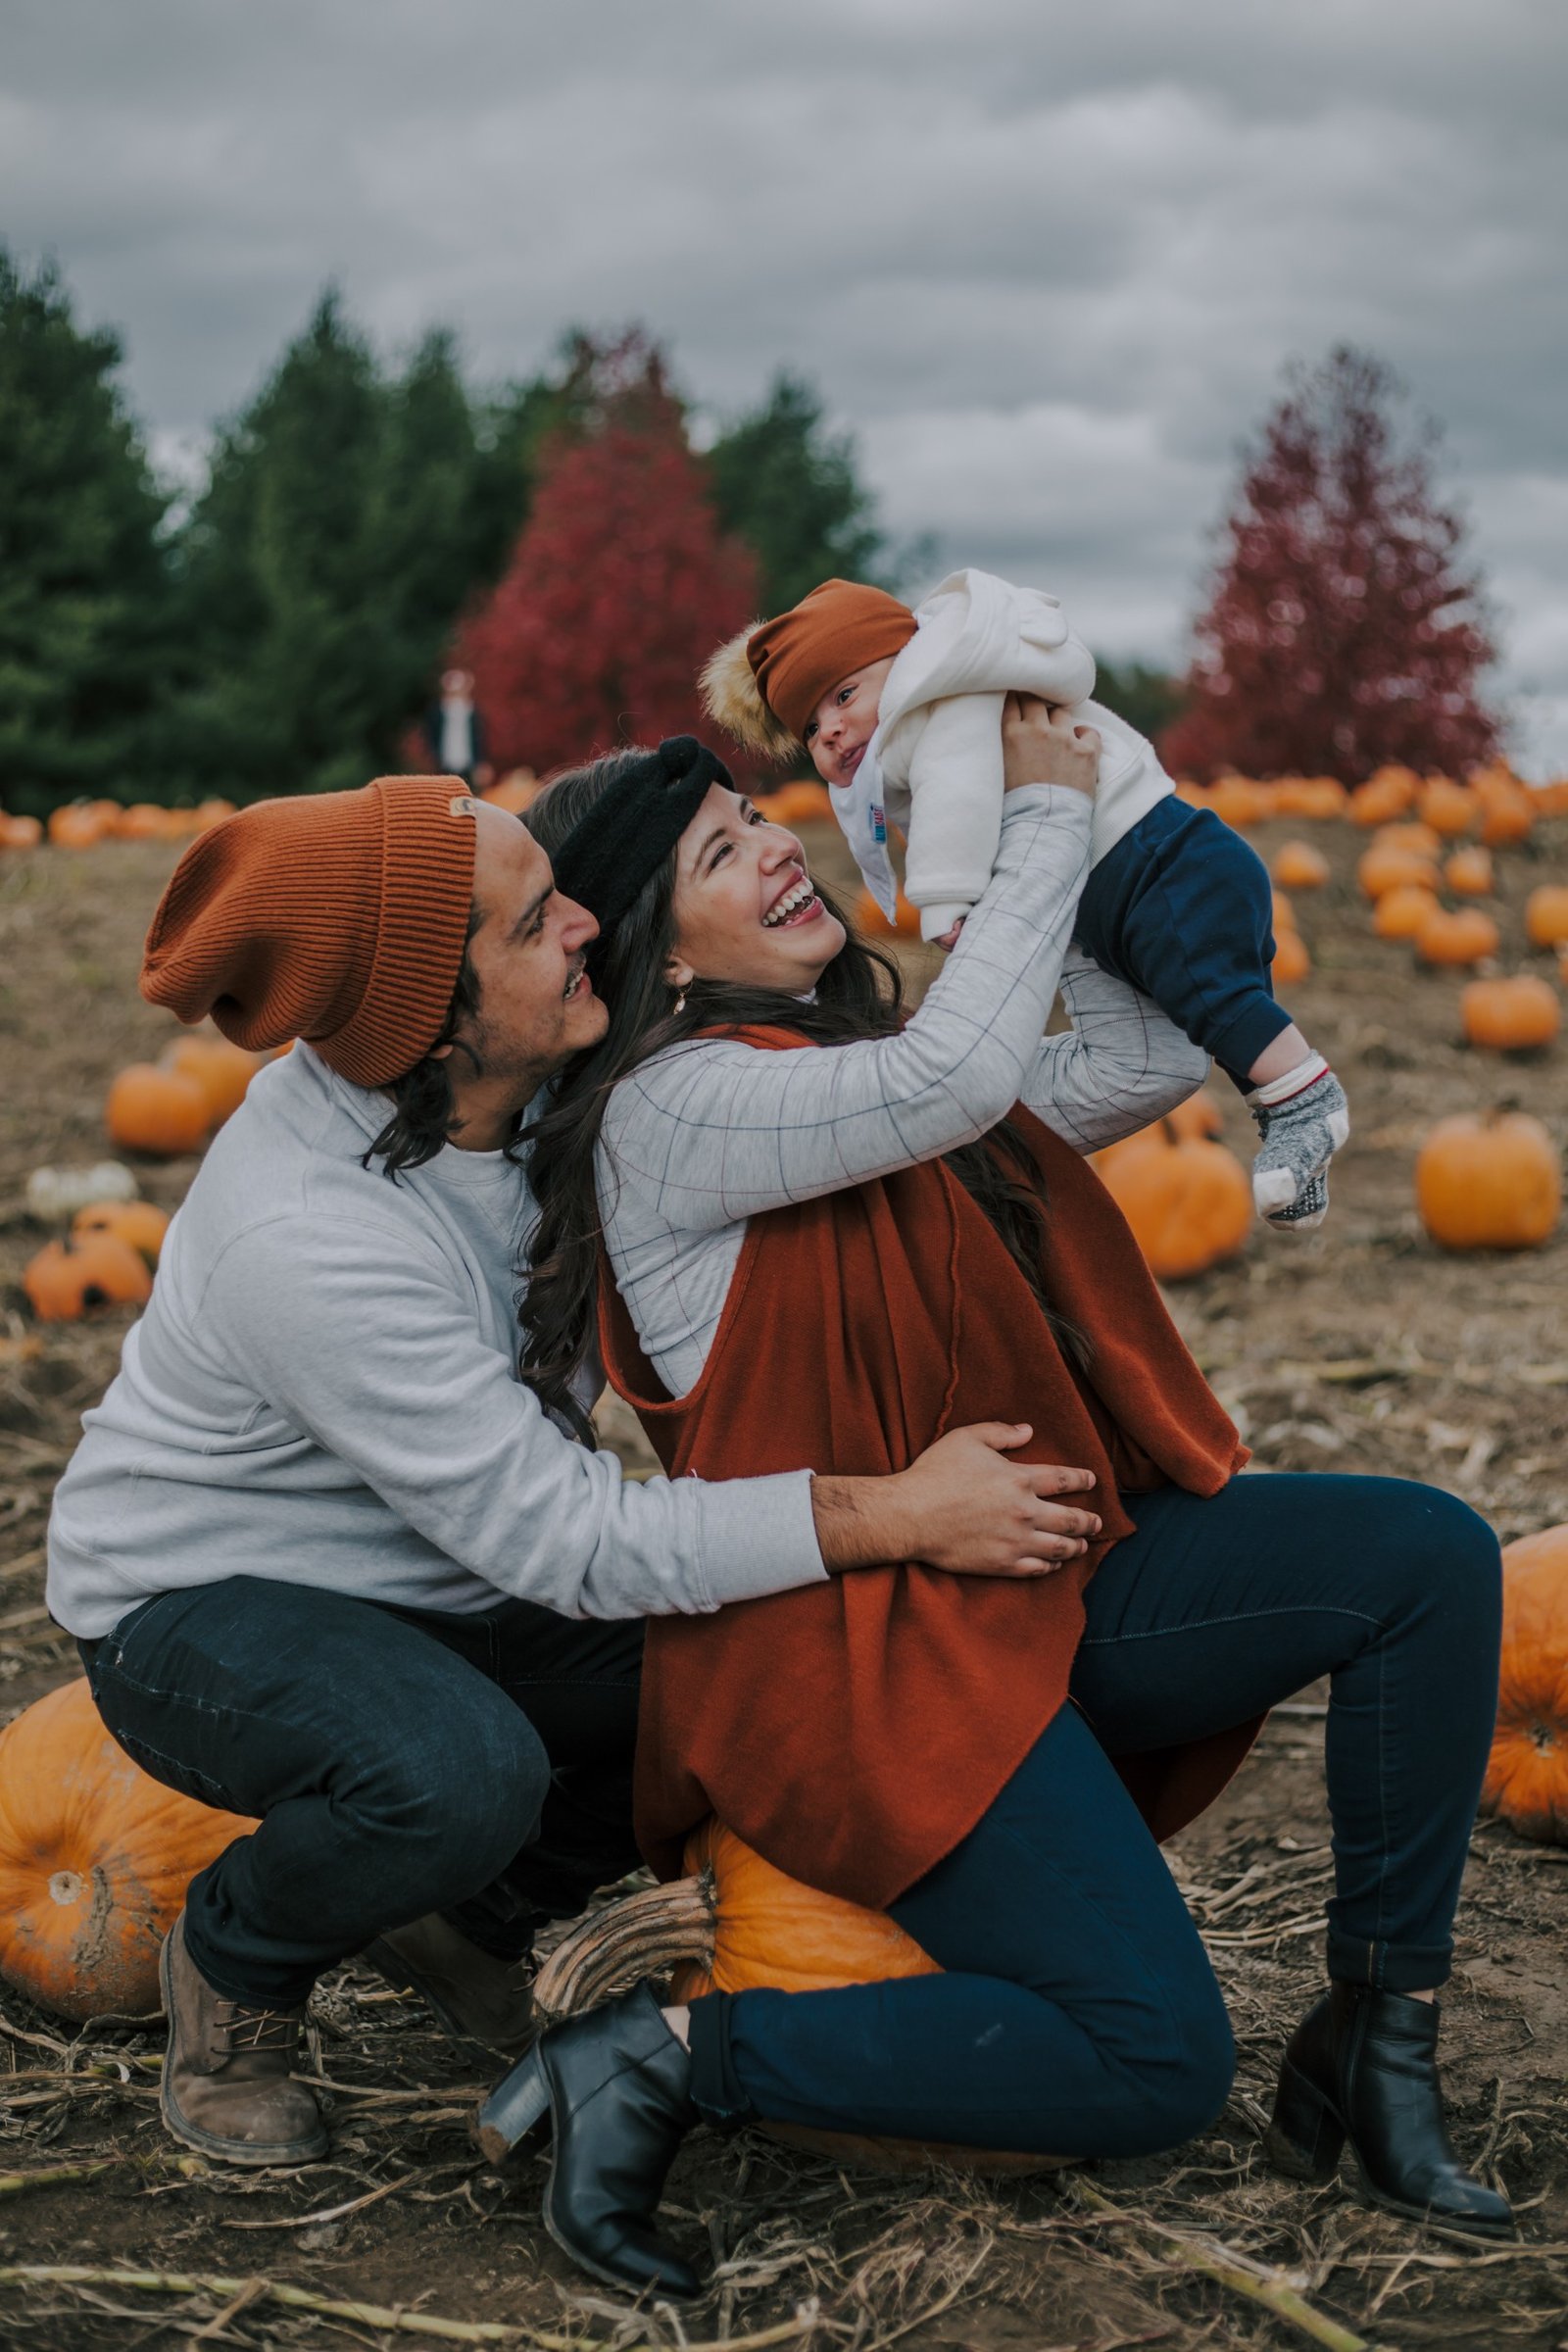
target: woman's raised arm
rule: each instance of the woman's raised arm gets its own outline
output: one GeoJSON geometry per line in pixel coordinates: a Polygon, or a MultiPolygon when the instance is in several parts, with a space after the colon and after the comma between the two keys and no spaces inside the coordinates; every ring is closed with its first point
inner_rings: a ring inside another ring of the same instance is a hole
{"type": "Polygon", "coordinates": [[[1020,1093],[1027,1107],[1082,1153],[1100,1150],[1166,1114],[1205,1081],[1211,1062],[1152,1000],[1073,948],[1064,959],[1059,988],[1072,1027],[1042,1040],[1020,1093]]]}

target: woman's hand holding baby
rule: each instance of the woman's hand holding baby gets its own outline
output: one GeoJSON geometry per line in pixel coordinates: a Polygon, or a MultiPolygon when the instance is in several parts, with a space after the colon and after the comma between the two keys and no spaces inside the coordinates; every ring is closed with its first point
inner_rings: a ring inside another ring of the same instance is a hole
{"type": "Polygon", "coordinates": [[[1010,791],[1032,785],[1060,785],[1093,799],[1097,788],[1101,739],[1095,727],[1074,721],[1067,707],[1049,705],[1036,696],[1010,692],[1005,699],[1002,725],[1004,791],[1010,791]]]}

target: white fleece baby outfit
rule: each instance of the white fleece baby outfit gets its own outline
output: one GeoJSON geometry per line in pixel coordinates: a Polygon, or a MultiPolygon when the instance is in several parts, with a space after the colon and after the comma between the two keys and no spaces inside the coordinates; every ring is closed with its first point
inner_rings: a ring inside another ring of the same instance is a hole
{"type": "Polygon", "coordinates": [[[1000,836],[1003,803],[1002,710],[1006,693],[1020,690],[1074,709],[1102,734],[1102,750],[1092,830],[1092,862],[1097,862],[1173,788],[1149,742],[1113,713],[1089,700],[1096,679],[1093,656],[1070,628],[1057,599],[971,567],[953,573],[913,611],[918,630],[896,658],[882,688],[878,726],[849,786],[830,786],[832,805],[868,886],[891,920],[895,906],[895,878],[886,844],[889,819],[906,834],[906,891],[928,940],[944,935],[979,899],[993,870],[1000,836]]]}

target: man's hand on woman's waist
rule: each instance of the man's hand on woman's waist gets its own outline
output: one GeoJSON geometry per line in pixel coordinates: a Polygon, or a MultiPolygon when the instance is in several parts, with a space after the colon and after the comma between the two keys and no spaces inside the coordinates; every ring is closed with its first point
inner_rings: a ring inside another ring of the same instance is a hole
{"type": "Polygon", "coordinates": [[[986,1423],[953,1431],[928,1447],[906,1471],[878,1478],[815,1477],[812,1482],[812,1511],[823,1561],[830,1573],[914,1560],[952,1573],[1018,1578],[1045,1576],[1082,1553],[1101,1527],[1099,1516],[1054,1497],[1083,1493],[1096,1483],[1088,1469],[1011,1461],[1006,1456],[1033,1434],[1028,1425],[986,1423]]]}

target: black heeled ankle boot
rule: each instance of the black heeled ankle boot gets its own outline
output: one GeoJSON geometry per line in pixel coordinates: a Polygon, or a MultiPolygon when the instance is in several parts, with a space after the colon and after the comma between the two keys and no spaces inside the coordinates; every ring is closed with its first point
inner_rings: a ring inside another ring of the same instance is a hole
{"type": "Polygon", "coordinates": [[[474,2133],[485,2159],[497,2164],[549,2118],[555,2141],[542,2217],[551,2235],[570,2258],[596,2278],[635,2293],[652,2287],[662,2295],[688,2299],[702,2292],[698,2275],[657,2233],[653,2221],[669,2168],[684,2133],[700,2119],[689,2095],[691,2064],[688,2052],[666,2024],[646,1984],[616,2000],[550,2029],[496,2086],[478,2112],[474,2133]]]}
{"type": "Polygon", "coordinates": [[[1516,2230],[1509,2203],[1466,2172],[1447,2137],[1435,2054],[1439,2024],[1438,2004],[1351,1983],[1335,1982],[1293,2034],[1284,2056],[1264,2151],[1277,2170],[1295,2179],[1323,2182],[1334,2175],[1347,2139],[1357,2164],[1363,2195],[1373,2204],[1409,2218],[1491,2238],[1512,2237],[1516,2230]]]}

